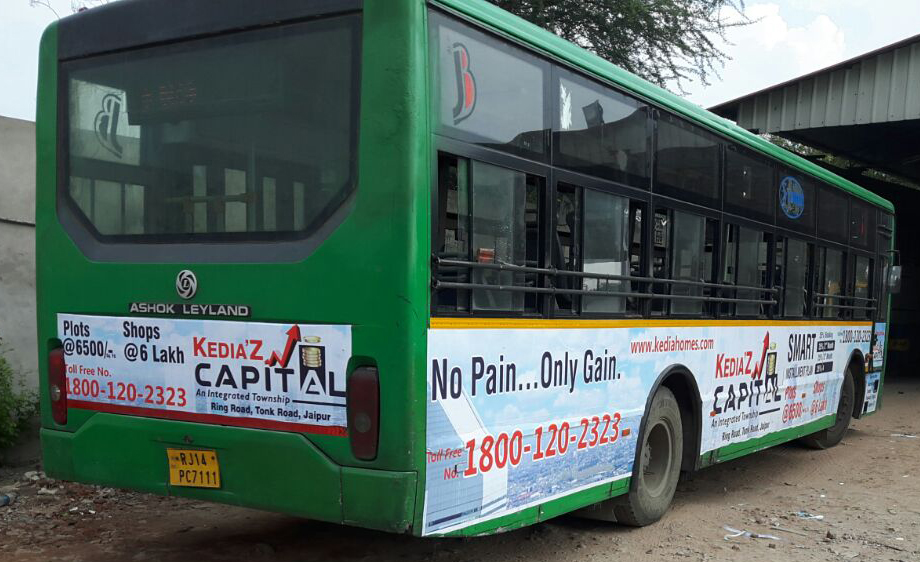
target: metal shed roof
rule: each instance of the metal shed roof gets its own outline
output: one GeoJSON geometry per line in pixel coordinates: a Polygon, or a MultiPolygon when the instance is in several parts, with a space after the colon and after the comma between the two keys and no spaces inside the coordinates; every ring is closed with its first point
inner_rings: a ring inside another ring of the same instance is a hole
{"type": "Polygon", "coordinates": [[[711,110],[719,115],[736,121],[740,126],[757,133],[772,133],[826,150],[920,182],[920,34],[830,67],[715,106],[711,110]]]}

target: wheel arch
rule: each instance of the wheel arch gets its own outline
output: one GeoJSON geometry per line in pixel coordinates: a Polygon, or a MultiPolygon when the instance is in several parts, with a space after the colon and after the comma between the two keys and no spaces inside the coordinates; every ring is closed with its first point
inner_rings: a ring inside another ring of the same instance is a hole
{"type": "MultiPolygon", "coordinates": [[[[671,390],[677,400],[682,416],[683,450],[681,462],[681,470],[685,472],[691,472],[699,469],[699,463],[701,444],[702,418],[702,401],[697,382],[689,368],[681,364],[672,364],[663,370],[656,379],[649,391],[638,433],[634,459],[638,459],[641,451],[642,440],[645,434],[646,424],[653,399],[659,388],[663,386],[671,390]]],[[[638,463],[634,463],[633,477],[638,463]]]]}
{"type": "Polygon", "coordinates": [[[864,353],[859,349],[854,349],[849,358],[846,369],[851,370],[855,389],[853,411],[852,416],[857,419],[862,416],[862,408],[865,401],[866,381],[866,363],[864,353]]]}

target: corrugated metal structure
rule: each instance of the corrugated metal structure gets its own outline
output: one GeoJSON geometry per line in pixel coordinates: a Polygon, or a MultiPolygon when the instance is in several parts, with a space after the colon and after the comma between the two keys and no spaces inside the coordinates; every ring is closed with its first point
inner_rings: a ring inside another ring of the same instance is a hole
{"type": "Polygon", "coordinates": [[[830,67],[713,107],[712,111],[737,122],[741,126],[757,133],[771,133],[816,147],[920,182],[920,138],[916,134],[920,128],[920,34],[913,37],[830,67]]]}
{"type": "Polygon", "coordinates": [[[891,201],[896,207],[898,258],[904,269],[902,293],[894,297],[889,335],[889,372],[897,376],[916,376],[916,366],[920,359],[920,222],[916,218],[920,211],[920,191],[875,175],[869,177],[864,173],[867,168],[893,173],[920,185],[920,34],[913,37],[824,69],[715,106],[712,111],[755,133],[770,133],[852,161],[852,167],[844,169],[830,165],[818,158],[817,163],[891,201]]]}

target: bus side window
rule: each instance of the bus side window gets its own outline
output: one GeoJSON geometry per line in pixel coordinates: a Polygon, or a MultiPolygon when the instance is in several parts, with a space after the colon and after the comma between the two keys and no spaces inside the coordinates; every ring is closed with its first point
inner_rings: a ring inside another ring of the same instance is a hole
{"type": "Polygon", "coordinates": [[[855,267],[853,283],[853,306],[858,307],[853,309],[853,317],[857,319],[870,319],[869,307],[874,306],[870,300],[872,293],[871,287],[872,273],[872,260],[864,256],[856,256],[854,262],[855,267]]]}
{"type": "Polygon", "coordinates": [[[803,318],[806,313],[808,269],[810,249],[810,245],[803,241],[790,238],[777,242],[777,248],[783,248],[782,253],[776,252],[777,267],[782,273],[777,279],[778,285],[783,289],[782,307],[783,305],[782,316],[789,318],[803,318]]]}
{"type": "Polygon", "coordinates": [[[840,297],[844,295],[843,287],[844,255],[842,251],[821,247],[818,252],[818,258],[816,266],[817,275],[816,306],[816,316],[826,318],[837,318],[843,316],[841,307],[842,301],[840,297]]]}
{"type": "MultiPolygon", "coordinates": [[[[630,230],[630,206],[627,198],[586,188],[584,192],[584,246],[583,271],[589,273],[617,276],[630,276],[629,236],[630,230]]],[[[626,312],[626,296],[584,296],[583,312],[621,314],[626,312]]],[[[603,280],[584,278],[583,287],[589,291],[602,291],[622,293],[630,292],[631,287],[628,281],[616,280],[603,280]]]]}
{"type": "MultiPolygon", "coordinates": [[[[714,283],[718,278],[718,272],[719,266],[718,251],[720,222],[712,219],[706,219],[706,230],[703,254],[703,281],[710,283],[714,283]]],[[[716,316],[718,311],[718,307],[717,303],[711,302],[705,302],[704,308],[707,315],[716,316]]],[[[716,290],[711,287],[703,287],[703,295],[709,297],[716,296],[716,290]]]]}
{"type": "MultiPolygon", "coordinates": [[[[724,229],[723,260],[724,264],[720,278],[720,283],[724,285],[735,285],[735,279],[737,274],[738,252],[738,225],[726,224],[724,229]]],[[[735,305],[733,302],[725,302],[720,304],[720,315],[730,317],[734,315],[735,305]]],[[[724,289],[721,293],[721,297],[734,298],[735,292],[729,289],[724,289]]]]}
{"type": "MultiPolygon", "coordinates": [[[[470,262],[486,265],[502,265],[543,267],[540,229],[544,182],[542,178],[513,170],[450,155],[439,154],[437,220],[433,246],[438,258],[445,261],[470,262]]],[[[541,300],[537,294],[520,290],[498,290],[479,288],[439,288],[434,295],[434,308],[446,314],[479,311],[538,313],[541,300]]],[[[496,285],[534,288],[542,284],[537,274],[440,262],[437,269],[437,281],[441,283],[467,283],[475,285],[496,285]]]]}
{"type": "MultiPolygon", "coordinates": [[[[561,183],[557,185],[554,209],[555,217],[551,245],[553,263],[558,270],[581,272],[581,243],[580,239],[581,229],[580,224],[583,216],[582,205],[582,188],[561,183]]],[[[579,297],[571,293],[557,293],[555,299],[557,310],[562,313],[577,314],[579,307],[579,297]]],[[[557,275],[553,281],[555,288],[567,291],[582,288],[582,281],[578,278],[566,275],[557,275]]]]}
{"type": "MultiPolygon", "coordinates": [[[[771,241],[770,235],[762,231],[736,225],[726,225],[726,258],[722,278],[724,283],[744,287],[758,287],[767,288],[770,280],[769,263],[771,241]]],[[[765,315],[766,306],[755,302],[735,302],[733,306],[729,304],[723,308],[730,315],[757,317],[765,315]]],[[[734,290],[729,297],[749,301],[767,300],[766,293],[753,289],[739,289],[734,290]]]]}
{"type": "MultiPolygon", "coordinates": [[[[526,265],[528,255],[538,258],[538,251],[528,251],[528,245],[539,244],[539,236],[528,236],[528,215],[532,222],[538,223],[539,195],[541,181],[529,177],[525,173],[472,160],[470,168],[471,216],[471,237],[473,261],[484,264],[526,265]]],[[[473,289],[472,300],[473,309],[482,311],[525,312],[525,293],[521,291],[507,291],[484,289],[473,289]]],[[[517,272],[475,268],[472,271],[472,284],[477,285],[527,286],[534,284],[534,276],[517,272]]],[[[536,307],[537,299],[529,299],[526,304],[536,307]]],[[[536,312],[531,308],[526,312],[536,312]]]]}
{"type": "MultiPolygon", "coordinates": [[[[707,219],[702,216],[680,211],[673,211],[673,246],[671,250],[671,279],[699,283],[711,280],[712,246],[707,244],[707,233],[711,230],[707,226],[707,219]]],[[[705,294],[701,285],[673,283],[670,290],[671,295],[684,298],[671,299],[670,312],[676,315],[699,315],[703,313],[704,300],[685,297],[701,297],[705,294]]]]}
{"type": "MultiPolygon", "coordinates": [[[[469,239],[469,206],[468,173],[469,163],[467,159],[441,154],[439,158],[438,171],[438,190],[437,231],[434,245],[438,258],[465,261],[470,260],[469,239]]],[[[443,312],[463,312],[469,309],[469,291],[461,289],[441,289],[435,294],[436,308],[443,312]]],[[[470,272],[467,268],[452,266],[438,266],[438,280],[446,282],[468,283],[470,279],[470,272]]]]}
{"type": "MultiPolygon", "coordinates": [[[[629,212],[630,216],[629,263],[629,275],[635,277],[642,277],[646,276],[644,257],[644,231],[643,218],[648,208],[642,203],[631,200],[629,212]]],[[[646,309],[645,307],[646,299],[629,297],[627,307],[627,312],[636,315],[642,315],[646,309]]],[[[631,285],[631,292],[646,292],[647,284],[634,282],[631,285]]]]}
{"type": "MultiPolygon", "coordinates": [[[[671,212],[665,209],[656,209],[653,219],[652,248],[652,277],[660,279],[668,279],[670,272],[668,258],[671,233],[671,212]]],[[[657,298],[651,301],[651,314],[655,316],[661,316],[666,314],[668,309],[668,300],[657,298]]],[[[652,291],[657,294],[667,294],[669,290],[669,285],[662,283],[655,283],[652,291]]]]}

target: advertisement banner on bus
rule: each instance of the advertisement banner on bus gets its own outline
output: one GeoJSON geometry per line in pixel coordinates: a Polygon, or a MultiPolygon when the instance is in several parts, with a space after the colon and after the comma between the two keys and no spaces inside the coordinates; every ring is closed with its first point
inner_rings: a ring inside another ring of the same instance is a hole
{"type": "Polygon", "coordinates": [[[872,370],[881,370],[884,368],[885,348],[887,327],[887,323],[881,322],[883,323],[874,323],[875,337],[872,349],[872,370]]]}
{"type": "Polygon", "coordinates": [[[346,325],[317,325],[98,316],[58,314],[58,334],[66,354],[68,406],[100,411],[266,429],[337,435],[346,435],[345,370],[351,354],[351,327],[346,325]]]}
{"type": "Polygon", "coordinates": [[[572,328],[501,329],[450,327],[428,331],[427,432],[427,464],[424,534],[447,533],[585,489],[631,476],[642,417],[653,387],[661,375],[680,365],[694,375],[702,406],[701,454],[833,415],[838,401],[843,370],[855,349],[868,353],[872,325],[858,326],[810,325],[572,328]]]}

